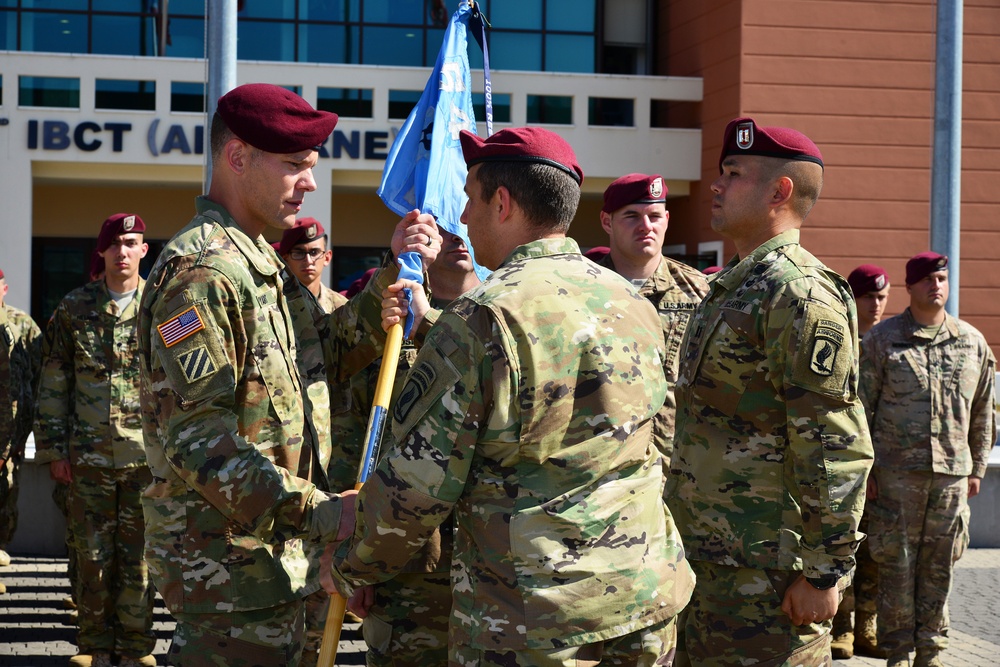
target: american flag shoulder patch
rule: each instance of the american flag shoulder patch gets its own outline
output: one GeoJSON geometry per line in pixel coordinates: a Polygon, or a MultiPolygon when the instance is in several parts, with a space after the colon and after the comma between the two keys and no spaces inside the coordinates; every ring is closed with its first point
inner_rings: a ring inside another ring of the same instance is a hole
{"type": "Polygon", "coordinates": [[[172,346],[205,328],[204,322],[196,306],[192,306],[169,320],[157,326],[164,344],[168,348],[172,346]]]}

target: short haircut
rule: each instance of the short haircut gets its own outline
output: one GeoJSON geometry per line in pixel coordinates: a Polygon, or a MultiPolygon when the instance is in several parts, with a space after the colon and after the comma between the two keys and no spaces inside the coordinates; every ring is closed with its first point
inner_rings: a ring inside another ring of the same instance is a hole
{"type": "Polygon", "coordinates": [[[823,185],[823,168],[816,163],[799,160],[785,160],[778,158],[762,157],[758,159],[762,166],[761,173],[761,183],[772,181],[782,177],[788,177],[794,185],[790,204],[791,208],[801,220],[805,220],[814,205],[818,199],[823,185]]]}
{"type": "Polygon", "coordinates": [[[568,230],[577,210],[581,194],[580,186],[568,173],[555,167],[538,163],[492,161],[480,163],[477,178],[481,188],[481,195],[484,200],[489,200],[500,186],[506,187],[512,198],[524,212],[529,223],[536,228],[548,231],[564,232],[568,230]]]}
{"type": "Polygon", "coordinates": [[[210,138],[211,152],[213,160],[219,159],[227,143],[236,136],[217,112],[215,113],[212,120],[210,134],[210,138]]]}

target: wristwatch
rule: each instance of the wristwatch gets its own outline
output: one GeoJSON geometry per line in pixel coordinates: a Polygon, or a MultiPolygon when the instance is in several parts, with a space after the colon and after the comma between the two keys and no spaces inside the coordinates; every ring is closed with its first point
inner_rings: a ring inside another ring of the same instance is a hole
{"type": "Polygon", "coordinates": [[[827,575],[815,578],[807,577],[807,581],[815,588],[819,590],[827,590],[837,585],[840,577],[836,575],[827,575]]]}

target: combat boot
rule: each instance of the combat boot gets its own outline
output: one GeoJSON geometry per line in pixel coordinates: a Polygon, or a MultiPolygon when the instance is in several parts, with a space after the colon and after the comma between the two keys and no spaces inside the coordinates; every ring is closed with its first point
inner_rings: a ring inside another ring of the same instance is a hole
{"type": "Polygon", "coordinates": [[[913,664],[914,667],[943,667],[943,663],[940,657],[940,653],[938,650],[930,649],[918,649],[913,664]]]}
{"type": "Polygon", "coordinates": [[[877,627],[876,616],[872,614],[857,613],[854,631],[854,650],[857,655],[884,659],[888,657],[887,653],[882,649],[878,647],[877,634],[877,627]]]}
{"type": "Polygon", "coordinates": [[[887,667],[910,667],[909,657],[909,653],[900,653],[892,656],[887,659],[887,667]]]}
{"type": "Polygon", "coordinates": [[[846,608],[846,605],[842,605],[843,609],[839,610],[833,619],[832,632],[831,652],[834,659],[847,659],[853,657],[854,653],[854,644],[855,638],[851,621],[851,614],[850,610],[846,608]]]}

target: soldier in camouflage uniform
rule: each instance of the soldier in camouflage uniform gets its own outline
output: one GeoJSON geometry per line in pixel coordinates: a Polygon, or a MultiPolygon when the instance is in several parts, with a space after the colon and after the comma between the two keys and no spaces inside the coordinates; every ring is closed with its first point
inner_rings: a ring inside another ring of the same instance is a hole
{"type": "Polygon", "coordinates": [[[275,249],[284,261],[287,268],[316,299],[324,312],[330,313],[347,302],[347,298],[324,284],[322,277],[323,270],[332,260],[332,250],[327,247],[328,240],[324,226],[316,218],[306,217],[297,220],[294,226],[283,233],[282,238],[275,249]]]}
{"type": "Polygon", "coordinates": [[[487,280],[455,301],[429,331],[394,411],[391,447],[359,495],[358,525],[351,550],[333,572],[343,590],[392,578],[453,511],[456,527],[449,654],[452,665],[575,665],[587,660],[669,665],[674,654],[675,616],[688,599],[694,581],[662,497],[661,455],[652,440],[652,422],[665,396],[662,335],[655,309],[626,282],[582,257],[577,244],[564,236],[578,205],[583,174],[569,145],[552,132],[535,128],[504,129],[485,140],[463,130],[460,141],[470,170],[465,188],[470,198],[463,215],[478,262],[494,271],[487,280]]]}
{"type": "MultiPolygon", "coordinates": [[[[845,590],[843,599],[833,621],[832,636],[832,655],[834,659],[852,658],[855,652],[861,655],[883,658],[887,657],[877,644],[876,598],[878,587],[878,565],[871,557],[868,539],[860,544],[856,554],[856,569],[852,584],[845,590]]],[[[886,305],[890,287],[888,275],[881,267],[865,263],[852,271],[847,278],[856,302],[858,317],[858,333],[860,339],[876,324],[880,321],[886,305]]],[[[873,500],[867,497],[865,510],[859,529],[865,533],[869,533],[868,518],[873,500]]]]}
{"type": "Polygon", "coordinates": [[[694,665],[750,664],[819,666],[830,663],[830,622],[839,604],[838,587],[845,586],[854,567],[854,552],[863,535],[858,531],[872,451],[862,405],[857,395],[856,315],[848,284],[799,245],[799,229],[821,190],[823,170],[820,152],[812,141],[793,129],[758,126],[751,118],[738,118],[728,125],[719,164],[721,175],[713,184],[712,228],[733,242],[738,253],[714,279],[686,334],[677,388],[678,420],[667,497],[699,582],[683,617],[687,658],[694,665]]]}
{"type": "MultiPolygon", "coordinates": [[[[398,575],[361,593],[356,591],[348,605],[364,618],[362,632],[367,645],[366,664],[370,667],[384,667],[418,665],[429,667],[448,664],[448,629],[452,598],[450,575],[453,523],[449,518],[421,549],[402,569],[398,575]]],[[[413,336],[421,340],[424,329],[437,319],[438,311],[447,308],[452,301],[479,284],[470,253],[460,236],[443,231],[441,252],[433,263],[425,264],[433,311],[424,316],[421,327],[413,336]]],[[[373,399],[379,366],[376,362],[368,371],[353,378],[355,412],[362,427],[352,451],[343,458],[352,463],[355,472],[361,455],[361,440],[373,399]]],[[[399,359],[391,404],[395,404],[405,384],[405,378],[416,358],[417,349],[412,340],[404,342],[399,359]]],[[[379,453],[384,455],[388,447],[383,447],[379,453]]]]}
{"type": "MultiPolygon", "coordinates": [[[[4,302],[9,288],[4,274],[0,269],[0,566],[10,565],[10,557],[4,549],[14,535],[17,525],[17,505],[19,472],[25,444],[33,426],[40,361],[41,331],[28,314],[4,302]]],[[[6,592],[6,586],[0,581],[0,595],[6,592]]]]}
{"type": "Polygon", "coordinates": [[[48,325],[39,393],[36,461],[50,464],[50,474],[57,484],[68,485],[68,518],[71,546],[76,552],[77,577],[75,583],[79,627],[77,641],[80,654],[71,660],[72,665],[110,666],[111,654],[120,655],[122,665],[154,665],[153,590],[143,558],[144,545],[141,495],[151,481],[142,442],[137,347],[137,316],[144,283],[139,274],[139,264],[149,248],[143,240],[144,224],[138,215],[122,213],[110,216],[103,224],[96,247],[105,261],[105,277],[74,290],[61,301],[48,325]]]}
{"type": "Polygon", "coordinates": [[[665,207],[667,188],[661,176],[632,173],[617,179],[605,190],[603,207],[600,215],[602,227],[609,235],[609,254],[598,263],[613,270],[632,282],[633,286],[656,307],[662,323],[665,349],[664,370],[668,385],[667,396],[654,424],[654,437],[668,464],[672,452],[676,413],[674,387],[677,378],[679,349],[692,314],[708,290],[707,280],[701,272],[687,265],[663,256],[662,249],[670,215],[665,207]]]}
{"type": "Polygon", "coordinates": [[[875,446],[875,468],[867,493],[875,501],[870,512],[870,550],[879,564],[878,645],[889,654],[889,666],[908,666],[909,652],[915,647],[917,667],[940,667],[940,653],[948,646],[947,598],[951,588],[953,563],[968,544],[968,498],[978,493],[996,437],[994,411],[995,358],[983,335],[971,325],[945,313],[948,290],[947,258],[933,252],[914,256],[906,265],[906,287],[911,304],[904,312],[875,326],[863,340],[861,389],[875,446]]]}
{"type": "MultiPolygon", "coordinates": [[[[318,589],[318,560],[308,557],[316,548],[350,534],[354,491],[335,495],[324,474],[330,458],[329,385],[342,382],[377,356],[383,343],[380,291],[398,275],[394,265],[379,273],[358,300],[326,316],[261,236],[266,227],[291,228],[306,193],[317,188],[312,175],[320,145],[335,127],[337,115],[315,110],[296,94],[269,84],[246,84],[221,97],[212,125],[213,176],[208,196],[197,198],[197,216],[164,247],[149,277],[150,286],[141,305],[140,361],[144,438],[154,481],[143,497],[148,561],[153,580],[177,622],[168,658],[171,665],[277,666],[297,665],[302,650],[304,605],[301,598],[318,589]]],[[[424,242],[434,225],[412,214],[397,224],[391,246],[396,254],[424,242]]]]}

